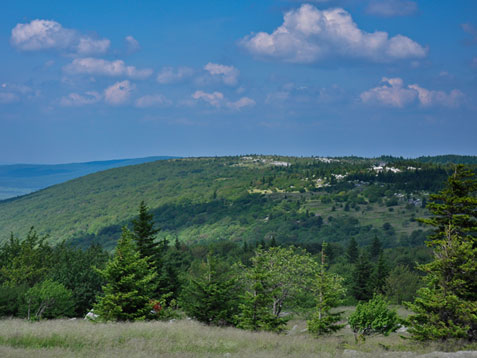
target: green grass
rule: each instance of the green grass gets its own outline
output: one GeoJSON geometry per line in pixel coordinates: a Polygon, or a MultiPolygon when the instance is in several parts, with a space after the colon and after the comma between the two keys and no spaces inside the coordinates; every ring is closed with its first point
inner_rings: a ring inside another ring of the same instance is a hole
{"type": "Polygon", "coordinates": [[[348,327],[334,335],[316,338],[303,331],[305,324],[303,320],[289,321],[290,332],[280,335],[264,332],[251,332],[230,328],[208,327],[193,321],[185,320],[170,322],[148,322],[96,324],[82,320],[55,320],[32,323],[23,320],[13,319],[0,321],[0,357],[65,357],[113,357],[117,358],[128,357],[269,357],[277,358],[286,357],[381,357],[412,357],[436,351],[477,349],[477,346],[426,344],[418,344],[401,338],[399,334],[392,334],[388,337],[374,336],[367,338],[364,343],[355,343],[354,336],[348,327]]]}

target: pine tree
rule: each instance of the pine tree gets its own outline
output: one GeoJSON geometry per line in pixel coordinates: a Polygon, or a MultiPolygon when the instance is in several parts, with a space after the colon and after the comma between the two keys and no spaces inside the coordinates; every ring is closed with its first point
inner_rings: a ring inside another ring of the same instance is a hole
{"type": "Polygon", "coordinates": [[[379,294],[384,294],[385,290],[386,282],[387,278],[389,275],[389,269],[382,253],[381,253],[375,266],[373,270],[372,277],[371,276],[373,291],[379,294]]]}
{"type": "Polygon", "coordinates": [[[382,246],[381,242],[377,236],[375,235],[370,248],[370,255],[371,259],[377,259],[380,255],[382,252],[382,246]]]}
{"type": "Polygon", "coordinates": [[[103,288],[104,295],[99,298],[99,302],[94,306],[95,313],[99,315],[101,319],[106,321],[111,320],[126,321],[141,320],[149,317],[152,307],[151,299],[154,297],[156,273],[150,270],[147,258],[142,258],[134,243],[132,233],[123,227],[122,235],[118,242],[113,259],[109,261],[104,270],[98,270],[108,283],[103,288]]]}
{"type": "Polygon", "coordinates": [[[367,254],[363,252],[359,257],[356,263],[354,268],[353,273],[352,293],[356,300],[361,301],[367,301],[372,298],[373,294],[373,288],[371,276],[373,271],[373,267],[371,263],[367,254]]]}
{"type": "Polygon", "coordinates": [[[425,278],[425,286],[418,291],[415,301],[408,306],[417,314],[409,316],[410,331],[414,338],[420,340],[458,338],[466,338],[472,341],[477,341],[477,189],[477,181],[474,174],[462,166],[457,166],[454,173],[448,180],[446,188],[439,193],[431,196],[428,206],[433,216],[421,221],[435,227],[434,233],[429,236],[428,246],[434,249],[434,261],[418,267],[427,274],[425,278]]]}
{"type": "Polygon", "coordinates": [[[140,253],[142,258],[149,257],[153,260],[156,260],[159,253],[159,244],[155,240],[155,236],[160,230],[154,228],[153,216],[149,212],[149,210],[144,201],[141,201],[139,208],[139,213],[138,218],[132,221],[133,225],[133,229],[134,239],[136,243],[138,249],[140,253]]]}
{"type": "Polygon", "coordinates": [[[178,291],[180,286],[179,282],[177,269],[171,259],[175,258],[169,251],[169,241],[165,238],[159,241],[156,240],[156,234],[161,230],[154,227],[153,217],[144,201],[140,201],[139,214],[137,218],[132,221],[133,225],[133,234],[140,256],[147,259],[152,270],[156,271],[157,289],[157,296],[168,295],[168,304],[171,299],[177,298],[178,291]]]}
{"type": "Polygon", "coordinates": [[[191,278],[189,284],[184,288],[181,300],[181,305],[186,313],[199,321],[207,324],[222,325],[232,324],[237,311],[238,304],[236,292],[237,280],[234,276],[229,274],[223,267],[219,267],[220,265],[215,258],[208,256],[203,272],[197,278],[191,278]]]}
{"type": "Polygon", "coordinates": [[[340,276],[326,272],[325,252],[326,248],[326,244],[323,242],[321,256],[321,262],[313,287],[316,297],[317,302],[316,307],[316,311],[312,316],[311,320],[307,321],[308,329],[312,334],[319,335],[335,332],[344,326],[336,323],[341,320],[342,312],[336,312],[332,313],[331,309],[339,305],[340,302],[345,293],[345,290],[342,285],[343,280],[340,276]]]}

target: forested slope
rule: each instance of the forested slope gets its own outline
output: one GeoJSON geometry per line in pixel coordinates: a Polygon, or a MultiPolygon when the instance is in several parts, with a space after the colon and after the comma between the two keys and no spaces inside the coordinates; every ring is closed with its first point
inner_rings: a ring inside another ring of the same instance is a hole
{"type": "Polygon", "coordinates": [[[275,240],[288,243],[299,242],[312,246],[323,241],[343,243],[353,236],[363,245],[369,244],[373,237],[378,236],[386,247],[413,246],[422,243],[424,236],[415,218],[426,215],[425,204],[428,193],[438,191],[453,168],[451,164],[440,165],[387,157],[369,159],[352,157],[346,158],[307,158],[259,156],[173,159],[107,170],[76,179],[21,197],[0,202],[0,240],[5,241],[11,233],[23,237],[32,225],[39,233],[48,234],[50,242],[57,243],[66,240],[80,246],[86,246],[95,241],[112,248],[119,236],[121,225],[128,224],[136,214],[139,203],[144,200],[151,209],[163,236],[176,237],[185,242],[217,240],[248,241],[275,240]]]}

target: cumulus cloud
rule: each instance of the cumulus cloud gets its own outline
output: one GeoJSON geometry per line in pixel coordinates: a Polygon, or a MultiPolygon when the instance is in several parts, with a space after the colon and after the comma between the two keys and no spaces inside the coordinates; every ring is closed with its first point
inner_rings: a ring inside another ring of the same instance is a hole
{"type": "Polygon", "coordinates": [[[144,108],[158,106],[170,105],[171,103],[172,102],[163,95],[159,94],[154,94],[156,95],[148,95],[138,98],[135,102],[135,106],[140,108],[144,108]]]}
{"type": "Polygon", "coordinates": [[[233,66],[228,66],[220,64],[213,63],[209,63],[204,66],[204,69],[209,72],[213,76],[218,76],[222,79],[225,84],[230,85],[236,85],[239,73],[239,70],[233,66]]]}
{"type": "Polygon", "coordinates": [[[418,5],[415,1],[403,0],[373,0],[368,4],[367,11],[370,14],[386,17],[401,16],[406,16],[411,15],[416,13],[418,9],[418,5]]]}
{"type": "Polygon", "coordinates": [[[263,32],[252,34],[242,39],[240,43],[251,53],[259,56],[279,59],[287,62],[302,63],[311,63],[330,58],[336,57],[367,60],[373,62],[387,62],[396,60],[421,58],[427,55],[427,50],[418,43],[403,35],[397,35],[390,38],[387,32],[378,31],[371,33],[366,32],[358,28],[348,12],[340,8],[331,9],[322,11],[309,4],[304,4],[298,9],[285,12],[283,24],[270,34],[263,32]]]}
{"type": "Polygon", "coordinates": [[[464,96],[462,92],[455,89],[448,93],[441,91],[430,90],[423,88],[416,84],[405,86],[402,78],[388,78],[384,77],[382,81],[384,84],[364,92],[359,96],[364,103],[374,103],[401,108],[414,102],[417,100],[422,107],[438,106],[453,107],[457,107],[461,102],[464,96]]]}
{"type": "Polygon", "coordinates": [[[67,97],[62,97],[60,101],[60,105],[65,106],[80,106],[92,104],[99,102],[102,98],[101,94],[95,91],[88,91],[83,95],[76,93],[70,93],[67,97]]]}
{"type": "Polygon", "coordinates": [[[102,59],[88,57],[86,58],[81,58],[75,59],[69,64],[63,67],[63,69],[66,73],[73,74],[88,74],[95,75],[118,76],[125,76],[136,79],[143,79],[148,77],[154,72],[150,69],[138,69],[134,66],[128,66],[121,60],[110,61],[102,59]]]}
{"type": "Polygon", "coordinates": [[[76,30],[65,28],[58,22],[51,20],[36,19],[28,23],[19,23],[11,30],[11,42],[13,46],[23,51],[35,51],[52,49],[74,53],[82,55],[97,54],[101,54],[106,52],[110,45],[110,40],[104,38],[102,39],[80,34],[76,30]]]}
{"type": "Polygon", "coordinates": [[[224,97],[223,93],[215,91],[216,92],[211,93],[207,93],[203,91],[199,90],[192,95],[192,99],[198,100],[202,100],[206,102],[215,107],[220,107],[224,98],[224,97]]]}
{"type": "Polygon", "coordinates": [[[138,51],[140,49],[140,45],[138,41],[132,36],[131,37],[130,35],[125,37],[125,40],[128,52],[131,53],[138,51]]]}
{"type": "Polygon", "coordinates": [[[233,110],[239,110],[245,107],[252,106],[257,103],[252,99],[247,97],[243,97],[236,101],[235,102],[229,101],[224,97],[223,93],[216,91],[212,93],[208,93],[201,90],[199,90],[192,94],[192,98],[196,100],[201,100],[216,108],[225,107],[229,108],[233,110]]]}
{"type": "Polygon", "coordinates": [[[253,106],[257,103],[254,100],[248,97],[243,97],[238,100],[234,102],[227,102],[226,106],[234,110],[239,110],[245,107],[252,106],[253,106]]]}
{"type": "Polygon", "coordinates": [[[104,98],[107,103],[113,105],[119,105],[124,103],[128,101],[132,92],[134,91],[135,85],[130,83],[127,79],[126,81],[117,82],[109,87],[104,91],[104,98]]]}
{"type": "Polygon", "coordinates": [[[172,67],[164,67],[159,73],[157,77],[157,81],[161,84],[166,84],[178,82],[182,80],[192,76],[194,73],[194,69],[187,67],[178,67],[176,70],[172,67]]]}
{"type": "Polygon", "coordinates": [[[17,102],[21,99],[19,97],[17,94],[10,92],[0,92],[0,104],[7,104],[17,102]]]}
{"type": "Polygon", "coordinates": [[[407,86],[410,88],[415,90],[418,94],[418,98],[422,106],[427,107],[435,105],[439,105],[447,107],[455,107],[459,106],[464,96],[460,90],[454,89],[447,94],[443,91],[430,90],[423,88],[416,84],[407,86]]]}

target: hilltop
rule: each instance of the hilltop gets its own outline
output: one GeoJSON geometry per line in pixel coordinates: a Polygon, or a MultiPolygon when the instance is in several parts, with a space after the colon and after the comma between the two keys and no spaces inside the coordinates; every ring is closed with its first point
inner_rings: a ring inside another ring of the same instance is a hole
{"type": "Polygon", "coordinates": [[[87,246],[93,242],[98,242],[110,248],[114,246],[122,225],[127,225],[136,214],[139,203],[144,200],[151,209],[163,236],[176,237],[185,242],[205,242],[210,240],[257,241],[274,239],[280,242],[301,242],[310,245],[325,240],[329,242],[346,242],[350,236],[356,237],[361,245],[368,244],[374,236],[379,236],[387,247],[416,245],[424,240],[421,228],[414,218],[428,215],[424,205],[428,194],[439,190],[452,169],[452,165],[388,157],[367,159],[354,157],[332,158],[306,158],[250,155],[239,157],[196,158],[170,159],[117,168],[91,174],[20,197],[0,202],[0,241],[6,240],[12,232],[22,238],[32,225],[42,234],[48,234],[50,243],[58,243],[65,240],[79,246],[87,246]]]}

